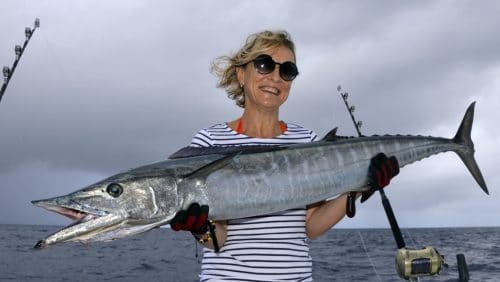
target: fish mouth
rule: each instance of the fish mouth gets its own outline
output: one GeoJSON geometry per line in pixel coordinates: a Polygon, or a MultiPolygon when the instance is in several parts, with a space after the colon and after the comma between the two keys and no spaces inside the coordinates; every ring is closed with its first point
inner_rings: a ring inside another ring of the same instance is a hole
{"type": "Polygon", "coordinates": [[[42,200],[32,201],[34,205],[45,209],[59,214],[69,218],[74,221],[74,224],[88,221],[108,214],[108,212],[88,207],[81,204],[73,200],[69,200],[67,204],[60,204],[51,199],[46,200],[42,200]]]}
{"type": "Polygon", "coordinates": [[[37,206],[64,216],[72,220],[73,222],[54,233],[50,235],[46,238],[38,241],[34,247],[36,249],[42,249],[49,245],[70,241],[77,241],[84,242],[89,241],[94,235],[91,234],[105,232],[113,228],[117,223],[121,221],[122,217],[117,216],[104,211],[85,206],[71,199],[70,200],[64,199],[66,203],[61,205],[61,198],[57,198],[52,199],[33,201],[31,203],[37,206]]]}
{"type": "Polygon", "coordinates": [[[75,222],[75,223],[79,223],[91,220],[100,216],[100,215],[87,212],[84,211],[66,207],[45,207],[46,209],[54,212],[69,218],[75,222]]]}

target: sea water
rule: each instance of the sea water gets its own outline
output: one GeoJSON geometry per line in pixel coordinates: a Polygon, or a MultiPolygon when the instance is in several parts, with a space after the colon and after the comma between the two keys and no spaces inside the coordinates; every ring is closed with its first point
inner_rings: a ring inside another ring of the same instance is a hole
{"type": "MultiPolygon", "coordinates": [[[[108,242],[92,243],[85,245],[77,243],[69,243],[40,250],[32,249],[36,242],[60,228],[56,226],[0,225],[0,281],[198,281],[199,265],[201,248],[197,248],[192,237],[184,232],[174,232],[168,229],[157,229],[134,237],[108,242]]],[[[310,242],[311,255],[313,259],[313,276],[315,281],[402,281],[397,274],[394,263],[396,246],[390,229],[332,229],[325,236],[310,242]]],[[[419,248],[426,246],[434,246],[444,257],[448,267],[444,267],[440,275],[423,278],[419,281],[458,281],[456,254],[461,253],[465,255],[471,281],[500,281],[500,227],[495,228],[455,228],[403,229],[403,234],[408,247],[419,248]]]]}

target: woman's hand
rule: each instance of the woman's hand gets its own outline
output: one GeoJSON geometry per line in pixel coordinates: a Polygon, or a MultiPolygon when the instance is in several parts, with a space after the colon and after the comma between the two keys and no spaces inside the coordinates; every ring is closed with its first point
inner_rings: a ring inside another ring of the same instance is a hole
{"type": "Polygon", "coordinates": [[[362,194],[361,202],[366,201],[374,192],[384,188],[389,184],[392,178],[399,174],[399,164],[395,156],[388,158],[384,153],[380,153],[371,159],[371,160],[368,172],[368,184],[371,189],[367,191],[362,194]]]}
{"type": "Polygon", "coordinates": [[[207,232],[208,228],[208,218],[209,208],[206,204],[201,206],[197,203],[192,203],[187,210],[182,210],[178,212],[175,216],[170,222],[172,230],[177,231],[183,230],[192,232],[194,234],[203,234],[207,232]]]}
{"type": "Polygon", "coordinates": [[[219,221],[214,223],[209,223],[208,219],[209,209],[207,205],[200,205],[197,203],[192,203],[187,210],[180,210],[170,222],[171,228],[175,231],[190,231],[198,242],[208,248],[213,249],[217,252],[219,250],[219,246],[223,246],[227,236],[227,223],[224,221],[219,221]],[[214,226],[216,238],[211,237],[214,235],[208,233],[209,225],[210,224],[214,226]]]}

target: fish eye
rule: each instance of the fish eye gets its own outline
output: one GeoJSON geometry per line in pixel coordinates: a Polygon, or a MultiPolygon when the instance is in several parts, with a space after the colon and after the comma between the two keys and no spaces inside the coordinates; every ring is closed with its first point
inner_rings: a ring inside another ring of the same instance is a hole
{"type": "Polygon", "coordinates": [[[116,183],[112,183],[107,186],[106,191],[108,194],[115,198],[119,197],[123,192],[123,190],[122,186],[116,183]]]}

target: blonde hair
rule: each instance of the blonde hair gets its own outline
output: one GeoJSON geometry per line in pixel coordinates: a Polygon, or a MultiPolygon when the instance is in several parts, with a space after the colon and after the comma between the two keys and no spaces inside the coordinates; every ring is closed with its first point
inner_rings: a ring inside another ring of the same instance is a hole
{"type": "Polygon", "coordinates": [[[293,54],[295,60],[295,47],[288,32],[284,31],[265,31],[253,34],[248,37],[244,45],[233,56],[220,56],[213,61],[211,67],[211,72],[218,76],[219,80],[216,87],[224,88],[229,98],[235,100],[236,105],[244,108],[245,102],[244,92],[237,78],[236,70],[237,68],[245,65],[255,59],[258,55],[275,48],[283,46],[289,49],[293,54]]]}

